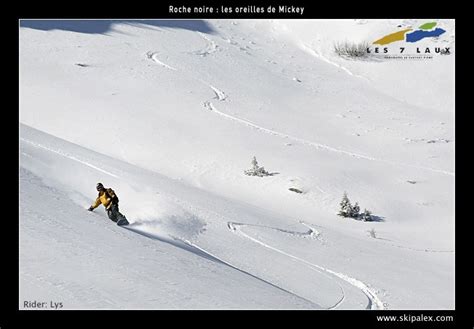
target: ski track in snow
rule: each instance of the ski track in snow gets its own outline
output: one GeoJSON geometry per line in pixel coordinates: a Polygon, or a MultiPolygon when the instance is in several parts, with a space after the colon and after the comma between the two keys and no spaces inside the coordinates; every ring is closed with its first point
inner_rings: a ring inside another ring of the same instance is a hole
{"type": "Polygon", "coordinates": [[[273,287],[306,301],[317,306],[318,308],[322,308],[319,304],[300,296],[290,291],[272,283],[251,273],[239,268],[207,251],[189,240],[170,235],[169,237],[163,236],[153,233],[148,232],[145,230],[138,229],[136,224],[129,224],[131,225],[123,226],[123,228],[136,233],[147,237],[151,239],[156,240],[163,242],[168,243],[176,247],[183,249],[203,258],[222,264],[240,272],[250,276],[273,287]]]}
{"type": "MultiPolygon", "coordinates": [[[[180,241],[187,245],[196,249],[203,253],[212,259],[218,262],[228,266],[238,271],[248,275],[268,284],[278,289],[295,296],[320,307],[320,305],[314,302],[296,294],[286,289],[272,283],[251,273],[237,267],[228,262],[223,260],[188,240],[175,237],[173,239],[180,241]]],[[[337,307],[343,299],[341,299],[336,305],[337,307]]]]}
{"type": "MultiPolygon", "coordinates": [[[[387,243],[383,242],[384,244],[398,248],[402,249],[406,249],[412,251],[420,252],[435,253],[454,253],[454,250],[441,250],[425,248],[426,249],[414,248],[396,244],[387,243]]],[[[391,241],[391,240],[383,238],[376,237],[373,239],[382,241],[384,240],[391,241]]]]}
{"type": "Polygon", "coordinates": [[[342,70],[348,74],[355,77],[370,81],[370,79],[364,76],[358,75],[352,72],[348,69],[340,64],[330,60],[330,59],[317,52],[313,49],[307,45],[301,42],[300,46],[301,48],[309,53],[315,57],[320,59],[342,70]]]}
{"type": "MultiPolygon", "coordinates": [[[[258,226],[260,225],[245,224],[232,222],[228,222],[228,227],[231,231],[264,247],[301,262],[311,268],[316,269],[321,273],[324,272],[328,273],[339,278],[362,291],[367,297],[369,301],[367,309],[378,310],[384,309],[384,304],[377,296],[375,292],[365,283],[359,280],[342,273],[336,272],[305,260],[274,247],[248,235],[241,230],[240,227],[247,226],[258,226]]],[[[344,300],[345,296],[344,294],[343,298],[334,305],[330,309],[336,308],[344,300]]],[[[273,229],[280,230],[278,227],[273,229]]]]}
{"type": "Polygon", "coordinates": [[[207,45],[205,49],[194,52],[196,54],[204,57],[209,55],[217,51],[218,47],[218,45],[203,33],[199,32],[198,33],[207,43],[207,45]]]}
{"type": "Polygon", "coordinates": [[[419,252],[436,253],[454,253],[454,250],[444,250],[426,249],[419,249],[408,247],[405,246],[392,244],[391,246],[392,246],[403,249],[407,249],[413,251],[419,252]]]}
{"type": "Polygon", "coordinates": [[[152,60],[158,64],[170,70],[177,71],[177,69],[171,66],[170,66],[163,62],[158,59],[158,53],[156,52],[150,52],[152,51],[146,53],[147,57],[148,58],[152,60]]]}
{"type": "Polygon", "coordinates": [[[269,134],[281,137],[281,138],[288,139],[301,144],[345,155],[366,160],[386,163],[397,166],[404,166],[439,173],[447,175],[454,176],[455,173],[439,169],[409,164],[401,163],[379,158],[372,157],[365,155],[339,149],[323,144],[309,141],[283,133],[260,126],[247,120],[236,117],[219,111],[210,101],[206,101],[203,105],[207,109],[217,114],[226,118],[247,126],[263,132],[269,134]]]}
{"type": "Polygon", "coordinates": [[[321,234],[321,233],[312,227],[300,221],[299,223],[308,228],[309,230],[305,232],[301,232],[288,230],[283,229],[269,226],[255,224],[249,225],[242,223],[231,222],[232,225],[247,226],[259,227],[277,231],[287,234],[299,237],[309,237],[313,239],[317,239],[321,234]]]}
{"type": "Polygon", "coordinates": [[[320,237],[321,235],[321,234],[318,230],[311,226],[307,224],[302,221],[299,221],[299,223],[308,228],[309,228],[310,231],[309,232],[311,237],[316,239],[320,237]]]}
{"type": "Polygon", "coordinates": [[[98,167],[86,161],[80,159],[72,155],[60,150],[53,149],[49,147],[43,145],[26,139],[20,136],[20,140],[33,146],[39,148],[46,150],[64,157],[68,158],[72,160],[83,164],[89,167],[108,175],[115,178],[118,178],[118,176],[112,173],[98,167]]]}
{"type": "Polygon", "coordinates": [[[226,100],[227,96],[223,91],[209,84],[207,85],[212,89],[216,96],[215,98],[220,101],[222,101],[226,100]]]}
{"type": "MultiPolygon", "coordinates": [[[[227,95],[221,90],[215,87],[209,83],[201,79],[196,79],[211,89],[215,94],[215,99],[219,100],[220,101],[224,101],[227,99],[227,95]]],[[[158,59],[157,54],[158,53],[151,52],[147,52],[147,57],[155,62],[160,65],[166,68],[171,70],[178,71],[176,68],[170,66],[163,62],[158,59]]]]}

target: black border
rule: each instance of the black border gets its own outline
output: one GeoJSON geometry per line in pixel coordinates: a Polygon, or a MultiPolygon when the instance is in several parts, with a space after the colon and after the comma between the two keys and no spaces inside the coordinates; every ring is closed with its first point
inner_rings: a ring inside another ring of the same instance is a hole
{"type": "MultiPolygon", "coordinates": [[[[462,217],[458,204],[468,204],[467,195],[460,191],[460,181],[455,178],[456,190],[456,233],[455,248],[456,283],[455,310],[379,311],[169,311],[18,311],[19,254],[12,245],[18,246],[18,235],[19,223],[11,220],[20,216],[4,218],[2,244],[3,256],[8,258],[8,265],[2,264],[3,288],[10,287],[8,294],[1,294],[2,306],[0,314],[0,328],[35,327],[62,328],[71,326],[78,326],[83,328],[108,326],[133,328],[169,325],[218,326],[234,325],[239,326],[266,325],[284,325],[285,318],[292,326],[309,325],[316,327],[363,327],[386,328],[392,327],[411,328],[474,328],[474,317],[472,313],[472,302],[464,300],[461,296],[466,294],[472,289],[467,277],[471,280],[470,270],[460,268],[472,264],[472,257],[469,252],[472,248],[466,241],[471,242],[467,226],[471,219],[462,217]],[[377,322],[376,315],[454,315],[455,322],[417,322],[413,323],[377,322]],[[264,323],[260,324],[256,321],[249,321],[248,316],[261,316],[264,323]],[[15,237],[14,241],[8,240],[11,236],[15,237]]],[[[18,49],[18,40],[19,36],[18,19],[25,18],[83,18],[192,19],[218,18],[233,19],[258,19],[263,18],[286,19],[301,18],[305,19],[334,18],[456,18],[456,24],[456,70],[456,129],[455,136],[456,172],[465,165],[469,165],[469,160],[459,160],[469,147],[457,147],[458,143],[469,140],[461,135],[466,131],[461,125],[470,124],[468,120],[461,119],[470,108],[464,100],[470,93],[461,90],[469,84],[471,79],[461,80],[469,65],[467,48],[469,27],[469,19],[462,20],[452,7],[447,4],[441,7],[434,3],[430,6],[423,2],[418,9],[415,3],[400,3],[399,7],[391,3],[373,2],[371,13],[362,3],[335,3],[331,12],[322,2],[282,1],[262,1],[257,6],[282,5],[305,6],[304,15],[263,15],[241,14],[227,15],[169,14],[168,5],[187,5],[185,1],[169,1],[154,4],[140,3],[134,7],[117,3],[98,5],[63,3],[47,8],[44,3],[34,3],[18,10],[8,22],[9,34],[13,40],[9,41],[9,62],[19,63],[19,54],[11,49],[18,49]]],[[[202,1],[196,5],[221,6],[245,6],[254,4],[247,2],[202,1]]],[[[12,79],[7,80],[18,86],[18,67],[9,64],[8,69],[12,69],[12,79]]],[[[12,154],[16,171],[19,167],[18,158],[19,140],[12,154]]],[[[19,93],[11,106],[19,106],[19,93]]],[[[5,108],[4,113],[11,110],[10,116],[14,113],[12,109],[5,108]]],[[[11,183],[18,188],[19,176],[17,181],[11,183]]],[[[19,123],[19,111],[14,118],[19,123]]],[[[18,127],[14,133],[19,134],[18,127]]]]}
{"type": "Polygon", "coordinates": [[[403,3],[374,1],[356,2],[332,2],[297,0],[215,0],[167,0],[154,3],[120,4],[115,2],[88,4],[84,2],[73,4],[62,2],[36,2],[23,7],[15,16],[19,18],[58,18],[121,19],[125,18],[130,19],[138,18],[145,19],[209,19],[213,18],[230,19],[304,19],[379,18],[439,18],[454,18],[456,14],[456,9],[448,4],[442,7],[420,3],[403,3]],[[233,13],[227,15],[221,12],[205,13],[169,13],[169,5],[176,7],[184,6],[189,7],[212,7],[217,10],[222,6],[233,8],[233,13]],[[304,14],[278,13],[278,7],[276,13],[268,13],[266,9],[270,6],[276,7],[283,6],[305,7],[304,14]],[[249,6],[265,8],[264,13],[236,13],[235,8],[240,7],[249,7],[249,6]]]}

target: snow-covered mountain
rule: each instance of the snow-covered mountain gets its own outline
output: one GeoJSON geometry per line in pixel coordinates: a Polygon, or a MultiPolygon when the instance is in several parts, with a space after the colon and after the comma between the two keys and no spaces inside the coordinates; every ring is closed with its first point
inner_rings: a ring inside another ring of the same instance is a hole
{"type": "MultiPolygon", "coordinates": [[[[118,21],[20,21],[20,308],[28,309],[24,301],[62,302],[63,309],[454,309],[454,56],[433,55],[431,59],[385,59],[379,56],[357,61],[340,57],[333,51],[336,43],[371,41],[408,26],[419,27],[425,20],[264,20],[118,21]],[[86,210],[96,197],[96,182],[115,189],[120,199],[120,208],[132,224],[126,227],[114,226],[101,207],[91,213],[86,210]],[[378,221],[364,222],[336,216],[345,190],[351,201],[371,210],[378,221]],[[265,177],[245,176],[253,156],[273,175],[265,177]]],[[[454,20],[437,20],[437,24],[446,31],[442,36],[407,45],[407,52],[447,46],[454,53],[454,20]]],[[[390,49],[407,44],[402,40],[390,49]]]]}

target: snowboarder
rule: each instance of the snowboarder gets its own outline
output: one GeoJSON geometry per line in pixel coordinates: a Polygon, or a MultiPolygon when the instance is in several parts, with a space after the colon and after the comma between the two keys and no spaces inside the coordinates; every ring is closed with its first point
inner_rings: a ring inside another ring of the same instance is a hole
{"type": "Polygon", "coordinates": [[[110,219],[115,222],[119,225],[124,225],[129,224],[125,216],[119,212],[118,204],[119,200],[113,189],[109,188],[105,188],[102,183],[97,183],[96,188],[99,193],[97,198],[93,205],[88,208],[89,211],[93,211],[96,208],[101,204],[106,208],[107,214],[110,219]]]}

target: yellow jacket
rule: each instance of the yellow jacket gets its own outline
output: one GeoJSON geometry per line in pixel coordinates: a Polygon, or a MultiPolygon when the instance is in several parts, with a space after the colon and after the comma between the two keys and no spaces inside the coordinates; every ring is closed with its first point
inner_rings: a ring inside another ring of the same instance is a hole
{"type": "Polygon", "coordinates": [[[114,191],[110,188],[109,188],[104,191],[99,192],[99,194],[96,200],[92,206],[91,205],[92,209],[93,209],[97,208],[101,203],[107,209],[109,209],[112,204],[112,199],[116,196],[114,191]]]}

